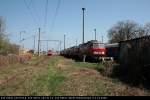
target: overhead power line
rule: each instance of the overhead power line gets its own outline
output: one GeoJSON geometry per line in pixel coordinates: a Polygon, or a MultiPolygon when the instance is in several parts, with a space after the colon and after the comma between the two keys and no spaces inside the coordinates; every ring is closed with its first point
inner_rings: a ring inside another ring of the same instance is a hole
{"type": "Polygon", "coordinates": [[[40,21],[40,17],[38,13],[37,14],[37,9],[35,7],[33,0],[31,0],[31,3],[30,4],[33,9],[33,13],[34,11],[36,18],[37,16],[38,21],[40,21]]]}
{"type": "Polygon", "coordinates": [[[44,23],[44,27],[46,27],[47,22],[47,18],[48,6],[48,0],[46,0],[45,9],[45,14],[44,23]]]}
{"type": "Polygon", "coordinates": [[[32,2],[32,0],[30,0],[29,5],[30,6],[32,2]]]}
{"type": "Polygon", "coordinates": [[[52,31],[54,27],[56,18],[58,13],[59,8],[60,6],[61,0],[58,0],[58,1],[55,12],[54,17],[53,21],[52,19],[52,24],[50,30],[52,31]]]}
{"type": "Polygon", "coordinates": [[[30,10],[30,6],[27,4],[26,0],[24,0],[25,5],[31,15],[32,18],[35,24],[38,25],[38,24],[33,14],[31,8],[30,10]]]}

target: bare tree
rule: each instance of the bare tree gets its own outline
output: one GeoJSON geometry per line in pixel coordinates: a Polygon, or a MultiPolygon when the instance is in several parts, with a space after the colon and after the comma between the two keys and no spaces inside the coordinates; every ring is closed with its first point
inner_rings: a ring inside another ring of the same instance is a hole
{"type": "Polygon", "coordinates": [[[9,39],[8,39],[6,34],[5,31],[5,22],[4,18],[0,16],[0,55],[7,55],[9,53],[18,54],[19,52],[19,46],[15,44],[11,44],[9,41],[9,39]]]}
{"type": "Polygon", "coordinates": [[[146,35],[150,35],[150,21],[148,24],[147,22],[144,26],[144,28],[146,35]]]}
{"type": "Polygon", "coordinates": [[[0,51],[2,47],[3,49],[4,38],[5,40],[4,29],[4,20],[2,16],[0,16],[0,51]]]}
{"type": "Polygon", "coordinates": [[[110,44],[111,43],[117,42],[125,40],[127,40],[143,36],[145,35],[145,31],[144,28],[135,22],[133,21],[128,20],[124,21],[120,21],[116,24],[108,31],[108,36],[110,44]]]}
{"type": "Polygon", "coordinates": [[[0,34],[4,33],[5,31],[5,21],[3,17],[1,15],[0,18],[0,34]]]}
{"type": "Polygon", "coordinates": [[[135,31],[136,37],[141,37],[146,35],[146,32],[144,27],[142,26],[138,26],[136,30],[135,31]]]}

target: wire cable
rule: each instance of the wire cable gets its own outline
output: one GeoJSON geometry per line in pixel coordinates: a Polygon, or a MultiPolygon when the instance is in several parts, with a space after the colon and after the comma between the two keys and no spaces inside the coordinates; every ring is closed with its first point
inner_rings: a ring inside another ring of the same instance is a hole
{"type": "Polygon", "coordinates": [[[48,0],[46,0],[45,9],[45,14],[44,25],[42,26],[46,27],[47,22],[47,18],[48,8],[48,0]]]}
{"type": "Polygon", "coordinates": [[[52,24],[50,29],[52,33],[55,23],[58,12],[60,6],[61,0],[58,0],[58,1],[55,12],[54,17],[53,21],[52,19],[52,24]]]}
{"type": "Polygon", "coordinates": [[[29,6],[26,1],[27,0],[24,0],[24,3],[29,12],[30,13],[33,20],[36,25],[38,25],[38,24],[34,16],[33,15],[33,14],[29,6]]]}
{"type": "Polygon", "coordinates": [[[37,12],[37,8],[36,10],[33,0],[31,0],[31,3],[30,4],[33,9],[33,11],[35,14],[35,15],[40,22],[40,17],[37,12]]]}

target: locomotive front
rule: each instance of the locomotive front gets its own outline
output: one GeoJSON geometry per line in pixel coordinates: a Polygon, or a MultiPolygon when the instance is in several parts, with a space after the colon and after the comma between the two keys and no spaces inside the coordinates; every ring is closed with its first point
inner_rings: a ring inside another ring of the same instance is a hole
{"type": "Polygon", "coordinates": [[[90,50],[92,55],[94,56],[101,57],[106,56],[106,52],[105,45],[102,43],[97,42],[93,42],[91,46],[91,49],[90,50]]]}

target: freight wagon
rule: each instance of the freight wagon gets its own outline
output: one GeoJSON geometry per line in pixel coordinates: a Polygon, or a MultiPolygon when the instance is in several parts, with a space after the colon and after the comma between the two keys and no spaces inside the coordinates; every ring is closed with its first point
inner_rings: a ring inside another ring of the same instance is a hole
{"type": "Polygon", "coordinates": [[[110,44],[105,44],[106,52],[106,56],[109,57],[113,57],[114,61],[115,60],[118,58],[119,52],[119,48],[118,50],[119,46],[119,43],[114,43],[110,44]]]}

